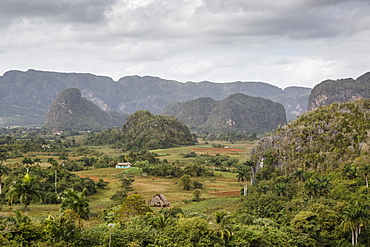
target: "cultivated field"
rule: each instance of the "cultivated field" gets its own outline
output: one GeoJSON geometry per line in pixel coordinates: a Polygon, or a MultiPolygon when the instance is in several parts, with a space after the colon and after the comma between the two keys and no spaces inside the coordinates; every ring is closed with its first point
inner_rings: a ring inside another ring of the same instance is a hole
{"type": "MultiPolygon", "coordinates": [[[[191,202],[193,195],[192,190],[188,191],[183,190],[179,184],[179,178],[154,177],[135,172],[135,167],[128,169],[106,168],[93,169],[75,172],[79,177],[90,177],[96,181],[101,178],[110,183],[107,187],[88,197],[90,204],[91,212],[98,217],[104,209],[112,203],[110,199],[117,190],[122,190],[118,175],[122,173],[130,173],[134,172],[134,181],[132,185],[133,190],[127,193],[130,194],[137,193],[143,196],[145,201],[149,201],[154,194],[163,193],[169,201],[173,207],[180,207],[184,210],[204,212],[205,213],[217,210],[224,210],[231,211],[235,210],[234,204],[238,201],[242,184],[237,181],[235,173],[215,171],[215,176],[211,177],[195,177],[191,179],[203,184],[201,196],[202,202],[191,202]]],[[[241,162],[249,158],[249,152],[255,142],[239,142],[234,144],[218,142],[211,142],[207,144],[201,142],[200,144],[191,146],[157,150],[150,151],[157,153],[160,159],[166,159],[170,162],[178,160],[184,162],[190,162],[192,158],[185,158],[180,154],[194,152],[198,155],[226,155],[240,160],[241,162]],[[215,148],[211,144],[222,144],[226,148],[215,148]]],[[[39,205],[31,204],[28,214],[41,219],[48,215],[54,215],[59,213],[59,205],[39,205]]],[[[106,147],[85,147],[110,156],[118,156],[125,153],[106,147]]],[[[47,159],[51,157],[58,159],[58,155],[46,152],[36,154],[41,160],[40,166],[44,167],[51,166],[47,163],[47,159]]],[[[4,214],[9,214],[13,208],[17,209],[21,209],[22,205],[15,205],[11,206],[3,205],[2,210],[4,214]]],[[[77,159],[82,156],[74,154],[70,154],[69,159],[77,159]]],[[[22,159],[9,159],[6,163],[20,162],[22,159]]]]}

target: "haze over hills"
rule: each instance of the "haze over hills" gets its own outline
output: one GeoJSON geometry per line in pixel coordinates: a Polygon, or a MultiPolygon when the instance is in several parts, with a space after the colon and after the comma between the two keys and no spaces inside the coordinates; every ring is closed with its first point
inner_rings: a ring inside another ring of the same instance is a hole
{"type": "Polygon", "coordinates": [[[268,132],[287,122],[285,110],[282,104],[278,103],[259,97],[253,97],[239,93],[235,93],[222,100],[216,101],[210,98],[200,98],[183,103],[173,103],[168,105],[161,113],[163,115],[171,115],[176,117],[188,125],[190,129],[200,131],[220,133],[221,132],[261,133],[268,132]]]}
{"type": "Polygon", "coordinates": [[[79,73],[64,73],[29,70],[25,72],[19,71],[9,71],[0,77],[0,127],[11,126],[42,126],[48,109],[61,91],[68,88],[78,88],[81,92],[82,96],[91,101],[106,111],[116,111],[122,113],[130,114],[140,110],[147,110],[154,114],[158,114],[168,103],[179,102],[184,102],[202,97],[209,97],[215,100],[221,100],[235,93],[241,93],[255,97],[261,97],[282,103],[286,110],[288,120],[302,114],[307,108],[307,102],[311,89],[300,87],[291,87],[283,90],[270,84],[259,82],[244,82],[214,83],[205,81],[197,83],[191,82],[186,83],[147,76],[126,76],[116,81],[108,77],[79,73]]]}

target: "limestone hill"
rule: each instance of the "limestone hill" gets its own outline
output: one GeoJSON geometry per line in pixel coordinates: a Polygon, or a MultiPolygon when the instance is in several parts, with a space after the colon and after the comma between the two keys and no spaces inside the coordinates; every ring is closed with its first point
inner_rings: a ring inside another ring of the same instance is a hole
{"type": "Polygon", "coordinates": [[[123,134],[122,138],[123,148],[126,150],[135,150],[156,149],[173,147],[183,145],[194,145],[196,140],[192,135],[186,125],[182,123],[173,117],[154,115],[147,111],[138,111],[128,117],[122,128],[123,134]]]}
{"type": "Polygon", "coordinates": [[[198,131],[215,132],[261,133],[268,132],[287,122],[285,110],[282,104],[273,102],[269,100],[259,97],[253,97],[239,93],[228,96],[224,100],[216,101],[210,98],[201,98],[183,103],[177,103],[171,104],[164,108],[161,114],[166,115],[173,115],[188,125],[190,129],[198,131]]]}
{"type": "Polygon", "coordinates": [[[79,89],[75,88],[69,88],[60,92],[56,99],[52,104],[47,113],[45,120],[44,127],[49,129],[66,130],[94,130],[103,129],[114,126],[119,126],[124,122],[124,118],[117,113],[107,113],[99,108],[99,107],[87,99],[82,97],[79,89]]]}
{"type": "Polygon", "coordinates": [[[332,171],[336,168],[347,164],[368,162],[370,153],[370,137],[369,133],[370,127],[370,99],[364,99],[343,103],[335,103],[306,113],[277,130],[275,135],[269,136],[261,139],[251,153],[254,158],[258,161],[261,168],[267,165],[272,165],[276,168],[286,171],[291,171],[300,168],[307,170],[314,170],[324,172],[332,171]]]}
{"type": "Polygon", "coordinates": [[[358,99],[366,98],[370,98],[370,71],[361,76],[356,79],[349,78],[336,80],[327,80],[322,82],[314,87],[309,98],[308,105],[308,110],[318,109],[318,107],[328,105],[336,102],[341,103],[358,99]]]}

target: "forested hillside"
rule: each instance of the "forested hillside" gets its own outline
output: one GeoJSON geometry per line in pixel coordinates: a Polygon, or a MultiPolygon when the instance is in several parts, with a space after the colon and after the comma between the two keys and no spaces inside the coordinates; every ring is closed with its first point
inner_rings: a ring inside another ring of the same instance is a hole
{"type": "Polygon", "coordinates": [[[190,132],[186,125],[180,122],[176,119],[172,117],[161,116],[152,114],[148,111],[138,111],[128,117],[125,124],[123,125],[122,130],[123,134],[122,139],[123,148],[127,150],[136,150],[155,149],[172,147],[182,145],[190,145],[194,144],[196,140],[190,132]]]}
{"type": "Polygon", "coordinates": [[[322,172],[327,172],[335,170],[336,168],[355,163],[363,164],[369,161],[370,139],[370,99],[365,99],[344,103],[335,103],[304,114],[288,124],[277,130],[275,134],[261,139],[258,144],[253,150],[252,155],[260,164],[261,168],[267,159],[272,162],[275,166],[287,172],[300,168],[322,172]]]}
{"type": "Polygon", "coordinates": [[[165,107],[161,114],[175,116],[189,126],[189,128],[197,132],[220,133],[226,132],[227,133],[260,133],[269,132],[281,125],[287,122],[284,106],[282,105],[260,97],[253,97],[239,93],[228,96],[224,100],[216,101],[210,98],[201,98],[183,103],[174,103],[165,107]]]}
{"type": "Polygon", "coordinates": [[[160,114],[168,116],[173,116],[179,119],[185,123],[190,129],[195,128],[200,129],[202,125],[206,122],[211,112],[216,105],[217,101],[216,101],[211,98],[207,97],[208,98],[200,98],[189,101],[183,103],[179,102],[172,103],[168,105],[162,110],[160,114]]]}

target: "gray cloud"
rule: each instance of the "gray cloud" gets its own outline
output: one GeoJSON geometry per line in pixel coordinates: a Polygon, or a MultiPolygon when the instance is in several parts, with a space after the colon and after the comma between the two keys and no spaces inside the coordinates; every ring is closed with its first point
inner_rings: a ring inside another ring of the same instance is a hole
{"type": "Polygon", "coordinates": [[[113,0],[105,0],[107,1],[93,0],[88,1],[86,0],[60,0],[56,1],[40,0],[24,1],[26,0],[2,0],[0,4],[0,14],[3,25],[10,25],[13,23],[23,19],[29,19],[35,21],[45,21],[51,24],[55,22],[74,23],[87,23],[91,24],[100,22],[105,19],[104,13],[107,7],[115,1],[113,0]]]}
{"type": "Polygon", "coordinates": [[[154,75],[183,81],[192,80],[230,81],[235,80],[259,80],[281,85],[313,85],[328,77],[356,77],[367,70],[366,64],[370,64],[370,60],[365,52],[370,41],[370,5],[368,0],[286,0],[282,1],[270,0],[172,0],[60,0],[56,1],[40,0],[0,0],[0,28],[2,35],[0,42],[0,57],[0,71],[4,72],[10,69],[24,69],[33,68],[44,70],[87,72],[108,75],[116,79],[127,74],[154,75]]]}

